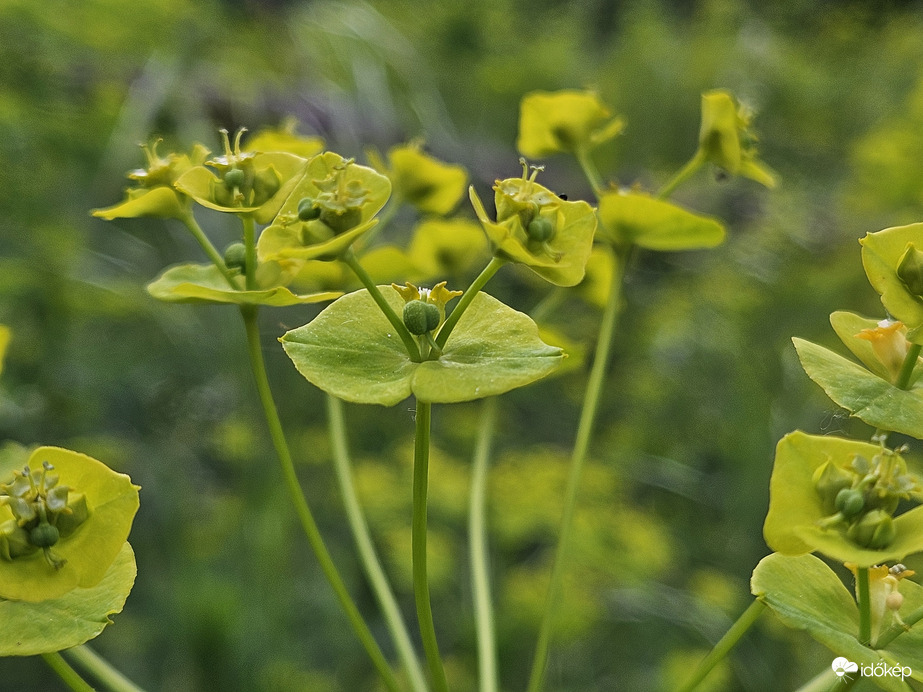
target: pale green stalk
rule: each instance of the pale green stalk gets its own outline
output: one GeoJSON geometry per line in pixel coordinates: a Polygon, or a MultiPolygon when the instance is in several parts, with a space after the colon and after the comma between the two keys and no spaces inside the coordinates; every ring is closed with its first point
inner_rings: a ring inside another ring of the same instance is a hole
{"type": "Polygon", "coordinates": [[[332,456],[346,514],[357,546],[359,557],[380,606],[412,688],[416,692],[426,692],[427,688],[424,674],[402,617],[393,592],[375,551],[366,520],[361,508],[352,479],[352,472],[347,440],[342,400],[327,394],[327,407],[329,427],[332,443],[332,456]]]}
{"type": "Polygon", "coordinates": [[[495,256],[490,261],[486,267],[472,283],[460,298],[458,302],[441,327],[435,339],[440,349],[444,347],[452,331],[470,304],[486,284],[507,261],[495,256]]]}
{"type": "Polygon", "coordinates": [[[327,549],[299,482],[270,387],[263,357],[257,318],[258,310],[255,306],[240,306],[247,334],[248,351],[258,393],[263,408],[270,434],[283,474],[283,479],[303,529],[324,575],[327,579],[357,636],[366,650],[387,688],[393,692],[398,692],[400,688],[395,676],[350,595],[327,549]]]}
{"type": "Polygon", "coordinates": [[[850,690],[859,679],[860,675],[837,677],[829,666],[796,691],[797,692],[837,692],[850,690]]]}
{"type": "Polygon", "coordinates": [[[241,219],[243,226],[243,235],[245,250],[245,285],[247,290],[255,290],[256,286],[256,271],[257,265],[256,242],[255,223],[253,218],[248,215],[243,215],[241,219]]]}
{"type": "Polygon", "coordinates": [[[908,615],[902,616],[903,624],[895,624],[890,627],[878,637],[875,643],[875,648],[880,649],[884,648],[900,635],[906,632],[920,621],[923,617],[923,606],[913,611],[908,615]]]}
{"type": "Polygon", "coordinates": [[[669,181],[657,192],[657,199],[665,199],[671,195],[677,187],[688,179],[698,171],[705,162],[705,156],[700,148],[693,157],[677,172],[673,178],[669,181]]]}
{"type": "Polygon", "coordinates": [[[345,262],[360,280],[382,312],[394,328],[404,344],[412,361],[421,363],[422,357],[417,343],[404,324],[402,317],[398,316],[384,297],[371,277],[361,265],[352,250],[348,250],[341,259],[345,262]]]}
{"type": "Polygon", "coordinates": [[[856,577],[857,585],[856,589],[857,595],[857,602],[859,613],[859,625],[858,642],[864,646],[870,646],[871,640],[871,621],[870,588],[869,567],[859,567],[856,571],[856,577]]]}
{"type": "Polygon", "coordinates": [[[472,587],[476,623],[480,692],[498,692],[496,643],[490,583],[486,522],[488,475],[492,440],[498,415],[498,397],[490,397],[483,401],[480,426],[474,455],[470,495],[469,530],[469,547],[472,587]]]}
{"type": "Polygon", "coordinates": [[[143,692],[143,689],[135,684],[87,645],[81,645],[64,651],[67,657],[74,661],[107,689],[111,692],[143,692]]]}
{"type": "Polygon", "coordinates": [[[439,650],[434,625],[429,592],[427,564],[427,506],[431,411],[431,403],[418,401],[416,405],[415,422],[415,440],[413,474],[412,562],[413,585],[420,633],[430,673],[431,683],[436,692],[448,692],[448,685],[439,650]]]}
{"type": "Polygon", "coordinates": [[[584,148],[579,148],[574,152],[578,162],[583,172],[590,184],[597,199],[600,197],[603,191],[603,180],[595,164],[591,158],[588,150],[584,148]]]}
{"type": "Polygon", "coordinates": [[[75,692],[95,692],[93,687],[88,684],[64,659],[59,652],[46,653],[41,654],[43,659],[71,690],[75,692]]]}
{"type": "Polygon", "coordinates": [[[716,644],[712,650],[699,664],[694,673],[684,685],[679,688],[679,692],[690,692],[698,686],[718,663],[725,658],[742,637],[758,619],[765,609],[765,604],[758,599],[753,601],[738,619],[716,644]]]}
{"type": "Polygon", "coordinates": [[[233,290],[239,289],[234,280],[234,276],[226,266],[223,258],[219,253],[198,224],[191,210],[185,216],[180,219],[200,245],[208,257],[218,269],[233,290]]]}
{"type": "Polygon", "coordinates": [[[556,609],[559,603],[565,567],[567,560],[577,496],[603,386],[604,378],[614,338],[614,333],[621,301],[621,290],[628,250],[624,248],[616,251],[616,265],[613,270],[608,297],[602,320],[592,368],[585,393],[569,470],[565,494],[564,507],[556,550],[528,686],[529,692],[538,692],[542,688],[556,609]]]}

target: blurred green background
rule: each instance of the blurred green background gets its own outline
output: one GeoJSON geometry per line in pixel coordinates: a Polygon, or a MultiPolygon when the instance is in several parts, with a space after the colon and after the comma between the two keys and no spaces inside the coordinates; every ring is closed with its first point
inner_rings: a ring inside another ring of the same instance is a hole
{"type": "MultiPolygon", "coordinates": [[[[512,0],[419,3],[412,0],[357,2],[125,0],[0,0],[0,321],[14,330],[0,389],[0,439],[65,446],[100,458],[144,487],[132,537],[140,574],[124,611],[93,645],[138,683],[150,690],[375,690],[372,670],[307,549],[283,489],[247,368],[243,334],[234,308],[164,305],[148,297],[143,288],[165,265],[201,256],[185,230],[157,221],[102,222],[87,212],[121,200],[125,172],[144,163],[138,143],[163,135],[163,151],[200,142],[219,150],[216,129],[275,125],[290,115],[344,156],[425,136],[429,152],[466,166],[479,190],[520,171],[514,147],[519,99],[528,90],[593,87],[628,122],[626,133],[595,156],[605,176],[622,184],[660,185],[696,150],[700,91],[727,87],[757,110],[762,158],[780,173],[783,184],[771,193],[748,181],[699,176],[676,195],[680,203],[727,220],[730,240],[712,252],[636,256],[582,500],[546,688],[556,691],[671,689],[748,604],[750,571],[768,551],[761,534],[775,442],[790,429],[869,436],[871,430],[847,418],[802,374],[789,339],[793,334],[834,346],[826,316],[838,308],[884,317],[860,266],[857,239],[869,231],[923,219],[923,11],[919,2],[512,0]]],[[[490,488],[491,553],[503,689],[524,689],[561,507],[566,466],[586,374],[585,361],[567,373],[504,397],[490,488]]],[[[454,689],[474,689],[476,664],[465,529],[470,453],[481,409],[476,403],[436,408],[430,513],[433,611],[454,689]]],[[[264,353],[305,487],[352,592],[389,653],[386,631],[355,558],[327,453],[323,399],[293,368],[274,339],[315,315],[316,307],[263,311],[264,353]]],[[[411,401],[392,408],[347,406],[358,487],[409,623],[415,623],[409,578],[411,415],[411,401]]],[[[792,689],[828,666],[834,655],[802,634],[786,631],[768,615],[702,689],[762,691],[792,689]]],[[[550,324],[583,349],[590,348],[599,312],[574,298],[562,304],[550,324]]],[[[1,659],[0,689],[63,689],[38,659],[1,659]]],[[[518,309],[531,310],[547,290],[513,270],[502,272],[489,290],[518,309]]],[[[576,199],[590,197],[576,164],[564,157],[549,159],[541,182],[576,199]]],[[[228,219],[203,212],[199,220],[221,248],[240,232],[228,219]]]]}

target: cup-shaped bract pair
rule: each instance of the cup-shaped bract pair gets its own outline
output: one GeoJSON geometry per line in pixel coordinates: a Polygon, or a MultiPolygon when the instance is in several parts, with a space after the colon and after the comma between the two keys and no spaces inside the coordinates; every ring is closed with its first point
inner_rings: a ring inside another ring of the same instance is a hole
{"type": "Polygon", "coordinates": [[[522,155],[529,158],[543,158],[556,153],[576,153],[587,152],[621,133],[625,123],[619,118],[614,117],[594,91],[562,90],[554,92],[536,91],[525,95],[521,102],[517,148],[522,155]]]}
{"type": "Polygon", "coordinates": [[[400,201],[411,205],[423,213],[444,216],[450,214],[457,206],[464,195],[468,180],[467,172],[462,166],[446,163],[424,152],[421,141],[416,140],[409,143],[393,147],[388,151],[386,164],[375,152],[369,152],[369,157],[376,170],[386,175],[391,181],[395,198],[400,201]]]}
{"type": "Polygon", "coordinates": [[[531,174],[525,161],[521,160],[524,176],[495,181],[494,189],[495,193],[496,221],[490,218],[473,187],[469,189],[471,202],[497,257],[524,265],[553,284],[561,286],[574,286],[583,279],[586,265],[591,252],[597,221],[595,210],[585,201],[566,201],[534,180],[540,168],[534,168],[531,174]]]}
{"type": "Polygon", "coordinates": [[[120,552],[128,536],[138,505],[138,487],[125,475],[114,472],[99,461],[73,451],[54,447],[39,447],[21,464],[25,456],[11,453],[0,456],[0,599],[35,602],[57,598],[75,589],[92,587],[101,581],[120,552]]]}
{"type": "Polygon", "coordinates": [[[870,283],[880,295],[882,303],[890,315],[907,326],[907,337],[912,343],[923,344],[923,222],[908,225],[890,228],[868,234],[861,240],[863,265],[870,283]]]}
{"type": "Polygon", "coordinates": [[[923,550],[923,507],[918,506],[897,516],[893,515],[900,501],[920,497],[919,480],[907,470],[906,462],[898,452],[874,444],[827,436],[814,436],[794,431],[778,443],[770,485],[770,504],[764,527],[766,542],[774,551],[788,555],[799,555],[818,551],[840,562],[849,562],[864,567],[901,559],[923,550]]]}
{"type": "Polygon", "coordinates": [[[241,140],[245,129],[241,128],[236,134],[233,145],[226,130],[221,130],[224,144],[224,154],[208,160],[202,165],[191,168],[176,180],[175,187],[203,206],[219,211],[251,216],[257,223],[267,223],[273,218],[297,181],[307,162],[306,158],[284,151],[252,151],[241,148],[241,140]]]}
{"type": "Polygon", "coordinates": [[[730,174],[747,177],[769,188],[776,186],[776,174],[758,159],[757,139],[751,128],[752,113],[746,108],[738,104],[732,94],[725,90],[712,90],[702,94],[702,117],[700,130],[698,155],[730,174]]]}
{"type": "Polygon", "coordinates": [[[269,227],[262,232],[257,249],[261,261],[287,259],[338,259],[357,240],[377,223],[376,215],[390,198],[391,184],[387,177],[368,167],[360,165],[333,152],[326,152],[310,160],[304,173],[293,189],[269,227]]]}

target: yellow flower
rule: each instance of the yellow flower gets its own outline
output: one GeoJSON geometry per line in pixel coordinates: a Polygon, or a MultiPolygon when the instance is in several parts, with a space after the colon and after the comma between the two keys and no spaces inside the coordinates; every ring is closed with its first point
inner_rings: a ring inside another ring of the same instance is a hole
{"type": "Polygon", "coordinates": [[[422,212],[440,215],[447,215],[456,207],[463,196],[468,178],[466,170],[462,166],[448,164],[426,154],[421,149],[421,143],[418,141],[392,148],[388,153],[390,167],[386,170],[380,170],[390,178],[396,196],[417,208],[422,212]]]}
{"type": "Polygon", "coordinates": [[[620,134],[624,127],[624,122],[619,118],[614,118],[608,108],[602,103],[597,94],[591,91],[563,90],[554,92],[535,91],[524,96],[521,103],[517,148],[522,155],[531,158],[541,158],[560,152],[588,151],[620,134]]]}
{"type": "Polygon", "coordinates": [[[907,329],[901,321],[881,320],[874,329],[864,329],[854,336],[870,342],[877,358],[886,368],[891,376],[892,382],[896,381],[907,355],[909,343],[906,337],[907,329]]]}
{"type": "Polygon", "coordinates": [[[768,166],[757,160],[756,136],[750,129],[752,114],[749,110],[738,105],[730,92],[723,90],[713,90],[702,94],[702,118],[699,141],[699,155],[733,175],[740,175],[754,180],[770,188],[776,186],[776,176],[768,166]]]}

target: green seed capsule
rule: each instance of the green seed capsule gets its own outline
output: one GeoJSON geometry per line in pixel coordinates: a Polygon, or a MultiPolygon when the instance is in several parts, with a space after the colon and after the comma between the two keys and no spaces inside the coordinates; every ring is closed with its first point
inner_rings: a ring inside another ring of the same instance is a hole
{"type": "Polygon", "coordinates": [[[856,475],[828,461],[815,470],[812,479],[815,488],[822,502],[825,514],[831,514],[837,511],[835,502],[839,492],[844,489],[851,487],[856,475]]]}
{"type": "Polygon", "coordinates": [[[319,217],[322,211],[315,204],[313,199],[306,197],[299,201],[297,209],[298,218],[302,221],[307,221],[315,219],[319,217]]]}
{"type": "Polygon", "coordinates": [[[32,545],[41,548],[51,547],[57,543],[60,537],[58,529],[54,526],[43,521],[29,531],[29,540],[32,545]]]}
{"type": "Polygon", "coordinates": [[[29,532],[24,529],[17,524],[16,520],[12,519],[0,524],[0,558],[10,561],[18,557],[31,554],[35,551],[35,547],[29,540],[29,532]]]}
{"type": "Polygon", "coordinates": [[[236,168],[230,168],[224,175],[224,184],[230,189],[242,187],[246,180],[246,174],[242,169],[236,168]]]}
{"type": "Polygon", "coordinates": [[[541,216],[537,216],[527,225],[527,232],[530,240],[542,243],[549,241],[553,235],[554,229],[552,222],[548,219],[541,216]]]}
{"type": "Polygon", "coordinates": [[[888,547],[893,541],[896,536],[896,530],[891,516],[882,510],[876,509],[865,514],[848,529],[847,536],[857,544],[870,549],[882,549],[888,547]]]}
{"type": "Polygon", "coordinates": [[[58,529],[61,536],[66,537],[79,527],[82,523],[88,519],[90,513],[85,494],[71,492],[68,498],[67,510],[59,514],[55,525],[58,529]]]}
{"type": "Polygon", "coordinates": [[[362,220],[361,208],[355,208],[347,208],[339,212],[327,209],[323,209],[318,217],[338,235],[351,229],[360,224],[362,220]]]}
{"type": "Polygon", "coordinates": [[[239,269],[244,272],[246,261],[246,249],[243,243],[238,242],[230,245],[225,249],[224,256],[224,263],[228,269],[239,269]]]}
{"type": "Polygon", "coordinates": [[[413,300],[405,304],[403,312],[403,320],[411,334],[418,335],[422,335],[433,330],[439,325],[440,317],[440,312],[436,305],[427,303],[421,300],[413,300]]]}
{"type": "Polygon", "coordinates": [[[864,495],[861,490],[850,488],[843,488],[837,495],[835,501],[835,508],[839,511],[847,518],[851,518],[859,514],[865,508],[865,500],[864,495]]]}

